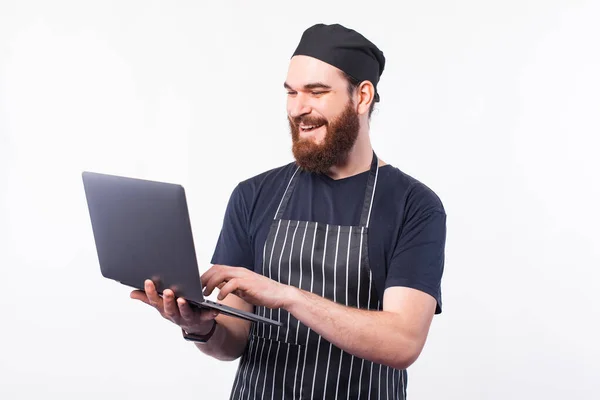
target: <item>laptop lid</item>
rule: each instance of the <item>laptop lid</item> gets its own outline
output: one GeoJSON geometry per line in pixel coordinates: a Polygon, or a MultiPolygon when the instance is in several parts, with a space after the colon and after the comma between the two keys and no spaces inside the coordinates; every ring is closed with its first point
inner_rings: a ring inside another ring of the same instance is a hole
{"type": "Polygon", "coordinates": [[[159,293],[168,288],[172,289],[176,296],[200,303],[204,301],[184,188],[178,184],[159,182],[120,176],[84,171],[82,176],[101,272],[103,276],[131,287],[144,290],[144,279],[153,279],[159,293]]]}

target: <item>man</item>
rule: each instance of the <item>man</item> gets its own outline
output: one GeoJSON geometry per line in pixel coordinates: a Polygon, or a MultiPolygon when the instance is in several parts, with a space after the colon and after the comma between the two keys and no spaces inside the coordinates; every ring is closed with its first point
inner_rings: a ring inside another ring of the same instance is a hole
{"type": "Polygon", "coordinates": [[[219,302],[283,322],[283,327],[268,326],[205,311],[192,310],[183,298],[175,299],[172,291],[166,289],[161,299],[151,281],[146,282],[145,291],[134,291],[131,296],[157,308],[162,315],[189,332],[204,337],[207,342],[196,345],[201,351],[222,361],[241,358],[231,394],[232,399],[382,398],[405,399],[408,367],[416,360],[423,348],[433,316],[441,312],[440,282],[443,274],[446,214],[439,197],[422,183],[377,158],[369,140],[369,122],[374,103],[380,99],[376,87],[386,62],[382,52],[362,35],[343,26],[318,24],[306,30],[290,62],[285,85],[288,94],[287,107],[295,162],[240,182],[231,195],[210,269],[201,278],[207,296],[219,287],[219,302]]]}

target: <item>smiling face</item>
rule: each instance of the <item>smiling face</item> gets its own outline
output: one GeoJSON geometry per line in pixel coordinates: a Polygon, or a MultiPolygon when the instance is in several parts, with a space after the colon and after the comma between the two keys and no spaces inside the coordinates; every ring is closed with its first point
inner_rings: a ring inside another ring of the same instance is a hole
{"type": "Polygon", "coordinates": [[[348,93],[348,82],[340,70],[326,63],[311,57],[303,56],[295,56],[291,60],[286,81],[284,85],[288,93],[287,106],[288,117],[293,143],[292,151],[298,165],[305,170],[312,172],[325,173],[334,165],[340,165],[344,163],[358,136],[360,125],[358,113],[348,93]]]}

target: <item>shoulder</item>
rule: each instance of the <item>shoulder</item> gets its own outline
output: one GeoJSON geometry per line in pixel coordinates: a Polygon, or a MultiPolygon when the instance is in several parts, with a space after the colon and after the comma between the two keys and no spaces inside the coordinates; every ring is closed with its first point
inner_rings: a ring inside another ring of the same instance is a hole
{"type": "Polygon", "coordinates": [[[400,169],[392,165],[386,165],[380,169],[380,175],[377,190],[381,190],[382,194],[387,197],[396,204],[402,204],[406,214],[437,212],[445,213],[444,205],[438,194],[422,181],[404,172],[400,169]]]}
{"type": "Polygon", "coordinates": [[[247,203],[251,203],[256,199],[262,195],[275,195],[280,189],[285,187],[297,169],[295,162],[293,162],[280,166],[276,167],[245,179],[239,182],[235,190],[236,195],[242,197],[247,203]]]}

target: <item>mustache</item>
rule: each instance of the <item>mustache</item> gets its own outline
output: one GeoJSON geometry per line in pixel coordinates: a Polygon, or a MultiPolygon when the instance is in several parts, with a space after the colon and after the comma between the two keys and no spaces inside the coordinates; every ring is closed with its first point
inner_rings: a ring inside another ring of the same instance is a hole
{"type": "Polygon", "coordinates": [[[289,118],[291,122],[292,122],[296,125],[294,126],[299,126],[300,124],[307,125],[325,125],[329,123],[326,119],[322,118],[303,116],[298,116],[300,117],[289,118]]]}

